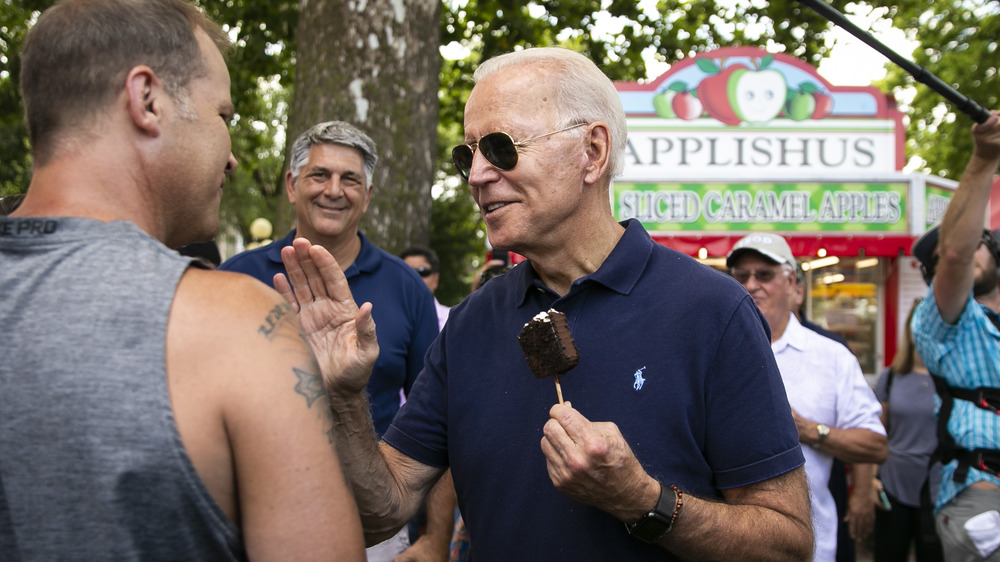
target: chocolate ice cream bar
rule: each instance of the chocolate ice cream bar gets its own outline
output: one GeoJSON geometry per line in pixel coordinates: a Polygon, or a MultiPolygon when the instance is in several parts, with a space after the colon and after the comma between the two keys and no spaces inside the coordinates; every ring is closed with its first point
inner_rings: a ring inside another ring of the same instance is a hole
{"type": "Polygon", "coordinates": [[[538,378],[555,377],[560,403],[562,403],[561,389],[559,384],[558,375],[567,372],[579,363],[579,353],[571,334],[564,314],[553,309],[540,313],[524,326],[518,337],[518,340],[532,373],[538,378]]]}

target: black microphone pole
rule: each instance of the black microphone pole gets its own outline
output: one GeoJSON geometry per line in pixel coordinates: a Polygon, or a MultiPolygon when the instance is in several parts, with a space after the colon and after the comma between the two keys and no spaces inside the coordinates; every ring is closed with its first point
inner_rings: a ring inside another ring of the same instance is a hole
{"type": "Polygon", "coordinates": [[[829,21],[844,29],[876,50],[907,72],[916,80],[926,85],[952,103],[956,109],[967,115],[978,123],[984,123],[990,116],[990,112],[974,101],[963,95],[925,68],[910,61],[897,53],[868,33],[855,25],[843,14],[822,0],[798,0],[799,3],[807,6],[829,21]]]}

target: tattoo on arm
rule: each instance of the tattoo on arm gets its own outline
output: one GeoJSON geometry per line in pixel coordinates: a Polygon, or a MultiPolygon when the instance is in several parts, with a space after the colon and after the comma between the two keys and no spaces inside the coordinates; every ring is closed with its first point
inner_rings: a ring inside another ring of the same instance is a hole
{"type": "Polygon", "coordinates": [[[259,332],[269,339],[273,339],[274,334],[283,319],[293,312],[290,306],[285,302],[274,307],[268,314],[263,324],[259,327],[259,332]]]}
{"type": "Polygon", "coordinates": [[[298,380],[294,388],[295,392],[306,398],[307,408],[312,408],[313,404],[318,401],[320,405],[320,416],[326,421],[331,424],[330,428],[326,433],[328,440],[331,445],[335,443],[335,436],[332,424],[333,419],[322,376],[316,373],[293,367],[293,371],[298,380]]]}
{"type": "MultiPolygon", "coordinates": [[[[332,424],[333,419],[324,382],[322,376],[319,372],[311,353],[307,351],[309,359],[305,368],[291,367],[297,381],[293,390],[305,398],[307,407],[311,409],[318,401],[320,416],[330,423],[330,428],[326,433],[331,446],[335,442],[332,424]]],[[[274,307],[267,315],[262,324],[258,327],[258,332],[271,342],[279,341],[283,338],[298,338],[308,351],[311,345],[296,318],[295,313],[287,303],[282,303],[274,307]]],[[[306,355],[301,357],[306,360],[306,355]]]]}
{"type": "Polygon", "coordinates": [[[325,388],[321,376],[315,373],[307,372],[298,368],[292,368],[299,382],[295,385],[295,391],[305,397],[307,402],[307,407],[311,407],[316,400],[321,398],[325,398],[325,388]]]}

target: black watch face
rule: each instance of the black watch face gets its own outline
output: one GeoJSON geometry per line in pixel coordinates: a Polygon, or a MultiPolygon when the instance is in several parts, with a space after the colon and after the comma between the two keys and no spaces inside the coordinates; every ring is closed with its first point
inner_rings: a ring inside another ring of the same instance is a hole
{"type": "Polygon", "coordinates": [[[669,522],[659,519],[658,514],[649,514],[630,532],[632,536],[649,543],[656,543],[668,529],[669,522]]]}
{"type": "Polygon", "coordinates": [[[656,507],[633,526],[628,528],[629,535],[649,543],[657,543],[665,533],[670,531],[675,504],[678,500],[676,489],[666,488],[661,485],[661,494],[656,507]]]}

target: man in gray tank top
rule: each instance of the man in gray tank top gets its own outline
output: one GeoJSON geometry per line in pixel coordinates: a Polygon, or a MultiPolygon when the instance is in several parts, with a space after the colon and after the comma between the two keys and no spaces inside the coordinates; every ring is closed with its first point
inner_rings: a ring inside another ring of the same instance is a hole
{"type": "MultiPolygon", "coordinates": [[[[364,541],[356,507],[344,481],[332,438],[332,416],[317,362],[293,310],[275,291],[248,276],[200,269],[170,249],[214,237],[219,226],[218,207],[226,177],[236,167],[226,123],[233,114],[228,71],[222,53],[229,40],[220,28],[183,0],[66,0],[44,12],[25,41],[21,82],[35,167],[27,197],[12,215],[0,219],[0,333],[6,351],[0,359],[0,560],[169,560],[314,559],[363,560],[364,541]]],[[[356,330],[374,331],[369,308],[352,307],[332,329],[344,329],[358,369],[370,369],[378,348],[365,338],[360,355],[356,330]]],[[[336,301],[354,303],[345,283],[331,292],[336,301]]],[[[338,349],[325,349],[336,360],[338,349]]]]}

